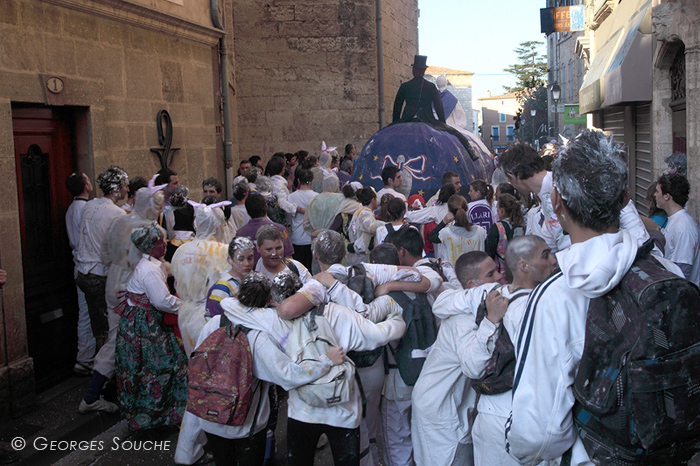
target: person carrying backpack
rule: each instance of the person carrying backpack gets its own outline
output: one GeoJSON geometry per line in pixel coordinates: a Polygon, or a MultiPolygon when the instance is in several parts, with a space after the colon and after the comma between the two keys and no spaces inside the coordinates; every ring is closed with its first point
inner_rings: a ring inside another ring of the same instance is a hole
{"type": "Polygon", "coordinates": [[[505,257],[508,242],[514,238],[525,234],[524,218],[520,204],[512,194],[502,194],[498,199],[497,209],[499,221],[493,224],[488,232],[485,242],[485,251],[496,263],[499,268],[500,273],[506,276],[505,257]]]}
{"type": "MultiPolygon", "coordinates": [[[[332,347],[315,359],[292,361],[285,353],[280,345],[267,333],[232,324],[225,313],[213,317],[202,330],[189,365],[189,392],[185,423],[193,425],[206,435],[207,442],[217,465],[231,464],[257,466],[263,464],[266,442],[266,428],[270,411],[270,400],[267,395],[271,383],[277,384],[285,390],[291,390],[315,381],[328,373],[332,367],[344,363],[345,357],[341,347],[332,347]]],[[[243,280],[238,295],[241,305],[250,310],[265,307],[270,299],[271,281],[265,277],[253,272],[243,280]]],[[[196,433],[188,432],[189,439],[196,437],[196,433]]],[[[187,448],[178,441],[178,449],[187,448]]]]}
{"type": "Polygon", "coordinates": [[[573,246],[556,254],[561,271],[543,282],[531,293],[520,329],[515,340],[516,361],[511,415],[506,425],[506,450],[522,464],[536,464],[541,461],[564,459],[561,464],[580,465],[601,464],[684,464],[694,451],[686,440],[698,441],[700,399],[692,388],[700,382],[700,371],[690,369],[698,366],[697,346],[700,341],[699,294],[697,287],[665,269],[679,270],[650,252],[649,244],[640,249],[632,233],[620,228],[620,213],[625,204],[628,174],[625,149],[598,130],[585,130],[561,149],[553,165],[552,209],[570,238],[573,246]]]}

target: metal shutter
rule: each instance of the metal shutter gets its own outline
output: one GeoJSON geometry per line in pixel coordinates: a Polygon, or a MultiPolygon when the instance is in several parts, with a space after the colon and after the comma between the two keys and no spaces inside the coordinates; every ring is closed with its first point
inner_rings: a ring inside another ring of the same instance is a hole
{"type": "Polygon", "coordinates": [[[640,213],[648,216],[648,209],[646,201],[647,189],[649,185],[653,180],[652,153],[651,110],[651,102],[641,102],[634,105],[635,143],[633,155],[633,159],[630,164],[632,178],[631,197],[635,202],[636,206],[640,213]]]}

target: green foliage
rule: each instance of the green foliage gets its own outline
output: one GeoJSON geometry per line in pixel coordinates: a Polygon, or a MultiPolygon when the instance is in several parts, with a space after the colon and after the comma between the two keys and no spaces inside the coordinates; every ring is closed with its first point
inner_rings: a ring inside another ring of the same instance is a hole
{"type": "Polygon", "coordinates": [[[515,136],[524,141],[532,142],[536,139],[540,139],[542,143],[548,139],[548,135],[547,88],[542,85],[533,89],[522,90],[518,94],[518,101],[520,104],[520,108],[514,118],[516,126],[515,136]],[[536,114],[534,118],[530,115],[532,109],[536,110],[536,114]],[[535,132],[535,137],[533,140],[533,128],[535,132]]]}
{"type": "Polygon", "coordinates": [[[515,75],[517,79],[515,87],[505,87],[506,92],[510,93],[523,91],[545,85],[545,78],[547,71],[547,64],[546,57],[540,54],[538,50],[543,43],[538,41],[528,41],[520,44],[515,50],[518,57],[518,63],[510,66],[504,69],[505,72],[515,75]]]}

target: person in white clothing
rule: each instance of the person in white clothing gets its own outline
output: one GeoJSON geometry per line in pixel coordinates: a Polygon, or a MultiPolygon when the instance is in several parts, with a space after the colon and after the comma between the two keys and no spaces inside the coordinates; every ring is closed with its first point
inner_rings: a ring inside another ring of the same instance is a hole
{"type": "Polygon", "coordinates": [[[232,204],[231,211],[231,219],[236,230],[237,231],[249,222],[251,218],[248,213],[245,207],[245,202],[248,197],[249,191],[249,184],[245,176],[237,176],[233,181],[232,187],[233,195],[231,200],[232,204]]]}
{"type": "Polygon", "coordinates": [[[377,228],[376,235],[376,244],[379,245],[386,242],[387,237],[391,237],[394,233],[402,228],[405,224],[404,218],[406,211],[406,203],[405,201],[395,197],[388,202],[385,209],[386,219],[387,223],[377,228]],[[390,235],[389,228],[393,230],[390,235]]]}
{"type": "Polygon", "coordinates": [[[128,175],[124,170],[116,166],[111,166],[97,177],[97,183],[105,197],[93,199],[84,205],[80,226],[80,236],[77,253],[75,260],[78,274],[76,280],[77,285],[85,293],[93,335],[96,340],[96,349],[99,350],[108,337],[109,329],[107,314],[107,304],[105,300],[105,289],[107,278],[107,266],[102,263],[101,256],[102,242],[114,220],[127,213],[115,204],[126,196],[128,184],[128,175]]]}
{"type": "Polygon", "coordinates": [[[457,260],[462,254],[471,251],[483,251],[487,234],[485,229],[481,225],[471,223],[468,214],[468,203],[464,197],[457,195],[453,195],[448,202],[448,212],[440,223],[430,232],[429,239],[432,243],[442,244],[442,247],[436,250],[436,257],[455,265],[457,260]]]}
{"type": "Polygon", "coordinates": [[[398,167],[394,166],[387,166],[382,170],[381,175],[384,186],[381,190],[377,192],[377,199],[381,201],[383,194],[391,194],[395,197],[406,201],[406,197],[401,193],[396,190],[401,187],[402,181],[402,174],[398,167]]]}
{"type": "Polygon", "coordinates": [[[272,192],[277,198],[279,206],[289,215],[304,214],[305,208],[296,204],[289,199],[290,194],[287,186],[288,182],[283,175],[286,164],[286,158],[279,156],[273,156],[268,162],[266,166],[266,175],[270,177],[270,181],[272,185],[272,192]]]}
{"type": "Polygon", "coordinates": [[[302,283],[305,283],[313,277],[306,267],[300,262],[293,259],[284,259],[284,233],[273,225],[264,225],[257,230],[256,237],[257,250],[260,256],[254,270],[272,280],[281,272],[287,270],[300,277],[302,283]]]}
{"type": "Polygon", "coordinates": [[[438,297],[433,306],[434,315],[442,320],[437,339],[427,358],[412,393],[412,415],[411,424],[415,461],[418,466],[439,465],[474,465],[471,432],[471,420],[475,408],[476,394],[471,388],[470,382],[463,372],[464,358],[459,349],[462,339],[474,318],[463,311],[442,312],[443,308],[452,309],[452,301],[458,299],[459,303],[472,305],[481,302],[484,292],[482,285],[491,284],[486,291],[490,291],[501,277],[494,261],[482,251],[472,251],[461,256],[456,264],[455,271],[464,290],[447,290],[438,297]]]}
{"type": "MultiPolygon", "coordinates": [[[[92,189],[92,185],[87,175],[79,171],[70,175],[66,181],[66,187],[73,196],[73,201],[66,211],[65,220],[69,242],[75,263],[80,235],[80,225],[83,209],[88,201],[92,189]]],[[[95,340],[91,329],[87,303],[84,292],[76,285],[78,301],[77,350],[76,362],[72,371],[78,375],[86,376],[91,374],[96,348],[95,340]]],[[[74,268],[74,281],[77,277],[77,264],[74,268]]]]}
{"type": "MultiPolygon", "coordinates": [[[[557,267],[556,259],[549,247],[543,239],[535,236],[519,236],[510,241],[505,256],[507,264],[513,275],[513,282],[488,295],[486,299],[487,314],[479,325],[470,320],[471,327],[463,337],[459,349],[464,359],[462,366],[464,374],[472,380],[481,378],[493,358],[496,341],[499,337],[499,326],[503,325],[511,341],[515,341],[526,307],[527,297],[531,290],[554,273],[557,267]]],[[[515,466],[519,464],[505,451],[505,425],[511,410],[511,389],[493,395],[481,393],[477,405],[477,414],[472,430],[475,466],[515,466]]],[[[468,312],[459,300],[453,300],[451,304],[455,312],[468,312]]],[[[472,308],[471,318],[476,317],[476,308],[472,308]]]]}
{"type": "MultiPolygon", "coordinates": [[[[105,381],[111,378],[115,371],[115,353],[117,333],[121,317],[115,310],[122,301],[121,295],[127,287],[134,271],[142,256],[131,240],[132,230],[149,225],[158,218],[163,209],[164,199],[162,191],[155,190],[151,195],[151,189],[147,187],[138,190],[134,198],[134,208],[131,214],[120,217],[113,222],[102,243],[101,260],[108,268],[105,290],[105,297],[108,313],[108,338],[95,357],[91,385],[101,388],[105,381]]],[[[89,389],[79,408],[81,412],[116,409],[117,408],[99,397],[99,389],[95,391],[89,389]]]]}
{"type": "Polygon", "coordinates": [[[497,216],[497,206],[494,197],[494,188],[483,180],[476,180],[470,183],[468,194],[470,199],[469,204],[468,214],[470,222],[482,226],[488,232],[494,221],[497,216]]]}
{"type": "MultiPolygon", "coordinates": [[[[309,234],[304,230],[303,225],[304,215],[295,212],[292,216],[291,228],[292,228],[291,240],[294,247],[294,251],[293,258],[303,264],[307,269],[311,269],[312,263],[311,238],[309,234]]],[[[299,188],[288,196],[289,201],[303,208],[304,212],[310,201],[319,194],[311,189],[311,184],[313,180],[313,173],[309,170],[300,169],[297,174],[297,179],[299,184],[299,188]]]]}
{"type": "MultiPolygon", "coordinates": [[[[376,325],[349,308],[328,301],[326,290],[322,284],[312,278],[301,289],[280,303],[277,309],[258,309],[247,313],[233,297],[222,300],[222,307],[234,324],[240,324],[267,332],[284,347],[289,338],[292,322],[278,318],[278,312],[302,313],[324,303],[323,315],[331,325],[341,347],[346,351],[360,351],[371,350],[401,336],[405,330],[405,324],[398,314],[399,308],[390,297],[383,297],[386,320],[376,325]]],[[[359,465],[360,440],[358,427],[361,419],[361,399],[358,386],[353,382],[349,401],[332,407],[321,408],[308,405],[292,390],[289,395],[288,414],[288,459],[290,465],[307,465],[312,463],[317,441],[321,433],[327,433],[336,464],[359,465]]],[[[277,277],[275,286],[283,289],[296,280],[295,275],[284,272],[277,277]]]]}
{"type": "Polygon", "coordinates": [[[457,97],[447,89],[448,83],[447,77],[444,75],[439,75],[436,80],[436,85],[439,91],[443,103],[444,111],[446,118],[446,124],[453,127],[461,129],[466,129],[467,124],[467,120],[465,112],[457,97]]]}
{"type": "Polygon", "coordinates": [[[400,262],[402,266],[414,267],[426,278],[430,281],[430,287],[426,292],[428,296],[428,301],[432,304],[440,293],[448,289],[461,289],[461,285],[458,279],[452,264],[443,261],[422,257],[424,242],[420,232],[415,228],[405,228],[395,234],[391,242],[397,248],[400,262]]]}
{"type": "MultiPolygon", "coordinates": [[[[556,461],[569,450],[570,465],[592,465],[574,424],[572,409],[575,400],[572,388],[584,347],[587,313],[591,299],[603,296],[619,284],[634,262],[638,249],[637,239],[620,225],[621,211],[626,202],[627,176],[626,150],[599,131],[585,130],[561,150],[553,163],[551,201],[551,207],[562,228],[569,233],[572,246],[556,254],[561,271],[543,282],[531,292],[526,313],[515,341],[516,363],[511,415],[506,426],[506,449],[519,463],[530,465],[549,460],[556,461]]],[[[506,163],[506,174],[512,172],[506,163]]]]}
{"type": "Polygon", "coordinates": [[[383,225],[383,222],[375,218],[374,212],[377,208],[377,195],[371,187],[365,187],[356,191],[355,195],[361,206],[353,215],[348,228],[348,238],[350,243],[348,246],[348,263],[352,265],[368,261],[369,253],[376,243],[375,237],[377,229],[383,225]]]}
{"type": "MultiPolygon", "coordinates": [[[[182,426],[189,425],[189,433],[181,429],[175,461],[179,462],[183,461],[188,450],[192,450],[191,463],[203,455],[202,445],[207,442],[217,464],[228,464],[232,462],[244,466],[260,466],[265,456],[266,430],[271,411],[270,399],[267,395],[271,384],[275,384],[288,391],[316,380],[327,373],[331,367],[344,362],[344,354],[341,347],[332,347],[326,355],[317,360],[306,360],[296,363],[287,356],[280,344],[267,333],[252,329],[247,334],[252,359],[253,385],[256,389],[245,422],[240,426],[229,426],[202,419],[189,412],[185,412],[182,426]]],[[[271,296],[271,281],[254,274],[245,278],[241,284],[239,297],[240,303],[249,312],[266,306],[271,296]]],[[[197,346],[201,345],[207,337],[220,327],[220,316],[215,316],[204,326],[197,342],[197,346]]]]}
{"type": "Polygon", "coordinates": [[[668,214],[668,222],[663,232],[666,239],[665,258],[670,260],[680,267],[685,278],[700,286],[700,231],[695,221],[684,208],[690,192],[690,184],[684,176],[675,173],[661,175],[657,183],[655,195],[657,206],[668,214]]]}
{"type": "Polygon", "coordinates": [[[206,323],[206,300],[208,290],[218,281],[220,276],[228,267],[228,244],[223,244],[215,240],[215,235],[223,217],[221,210],[204,205],[198,205],[195,209],[196,236],[193,240],[180,246],[172,257],[171,270],[178,296],[182,300],[178,314],[178,323],[182,336],[185,353],[189,356],[193,349],[198,338],[199,333],[206,323]]]}

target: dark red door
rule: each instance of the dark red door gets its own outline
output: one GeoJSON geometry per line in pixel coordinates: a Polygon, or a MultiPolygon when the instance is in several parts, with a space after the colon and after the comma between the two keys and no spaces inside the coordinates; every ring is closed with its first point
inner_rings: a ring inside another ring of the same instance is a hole
{"type": "Polygon", "coordinates": [[[73,117],[70,110],[46,108],[13,108],[13,126],[20,220],[29,355],[33,358],[38,391],[47,388],[69,375],[76,353],[77,304],[73,273],[73,264],[65,226],[65,211],[73,200],[65,187],[65,180],[73,170],[73,117]]]}

